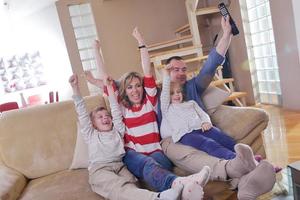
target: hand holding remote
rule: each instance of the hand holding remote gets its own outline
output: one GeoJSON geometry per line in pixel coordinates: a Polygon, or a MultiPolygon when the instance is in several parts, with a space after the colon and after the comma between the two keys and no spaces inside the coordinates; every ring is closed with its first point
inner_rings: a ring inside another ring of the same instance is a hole
{"type": "Polygon", "coordinates": [[[220,3],[218,6],[218,7],[220,10],[221,15],[226,19],[227,17],[228,19],[227,15],[228,17],[229,15],[229,21],[231,26],[231,31],[233,35],[235,35],[239,34],[239,31],[236,25],[229,12],[225,4],[224,3],[220,3]]]}

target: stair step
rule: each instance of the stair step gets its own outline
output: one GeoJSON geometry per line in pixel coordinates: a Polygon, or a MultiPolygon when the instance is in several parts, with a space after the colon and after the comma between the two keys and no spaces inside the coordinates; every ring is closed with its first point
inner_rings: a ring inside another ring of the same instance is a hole
{"type": "Polygon", "coordinates": [[[178,49],[165,51],[156,53],[150,53],[150,58],[152,63],[153,62],[157,60],[162,60],[167,59],[172,56],[184,56],[194,54],[201,52],[202,52],[201,46],[191,46],[187,47],[178,49]]]}
{"type": "Polygon", "coordinates": [[[221,86],[227,83],[230,83],[234,81],[234,79],[232,78],[223,78],[225,79],[221,79],[213,81],[212,81],[210,85],[213,86],[221,86]]]}
{"type": "MultiPolygon", "coordinates": [[[[202,68],[202,65],[201,67],[193,71],[188,71],[187,73],[187,77],[190,79],[196,76],[202,68]]],[[[216,71],[221,70],[222,70],[223,67],[220,65],[219,65],[216,70],[216,71]]],[[[164,65],[160,68],[158,69],[160,69],[164,67],[164,65]]],[[[217,79],[220,80],[222,79],[217,79]]]]}
{"type": "Polygon", "coordinates": [[[227,101],[231,101],[236,99],[239,98],[245,97],[247,94],[246,92],[234,92],[225,100],[227,101]]]}
{"type": "Polygon", "coordinates": [[[178,28],[173,32],[176,34],[180,34],[185,32],[189,30],[190,28],[189,24],[186,24],[178,28]]]}
{"type": "Polygon", "coordinates": [[[170,40],[163,42],[152,44],[148,46],[148,50],[151,51],[159,49],[168,47],[176,45],[185,43],[193,41],[192,40],[192,35],[186,35],[188,36],[184,36],[180,37],[170,40]]]}
{"type": "Polygon", "coordinates": [[[203,15],[217,13],[219,12],[219,8],[215,6],[211,6],[213,7],[207,7],[198,9],[195,11],[196,15],[203,15]]]}

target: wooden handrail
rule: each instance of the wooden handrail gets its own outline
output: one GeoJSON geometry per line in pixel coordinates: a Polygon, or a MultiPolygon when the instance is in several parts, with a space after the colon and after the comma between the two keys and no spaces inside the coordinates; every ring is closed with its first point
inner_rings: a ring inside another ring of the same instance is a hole
{"type": "Polygon", "coordinates": [[[248,94],[245,92],[233,92],[226,100],[226,101],[230,101],[234,100],[238,98],[244,97],[248,94]]]}
{"type": "Polygon", "coordinates": [[[180,37],[170,40],[162,42],[149,45],[148,44],[148,49],[149,51],[159,49],[160,45],[161,47],[162,48],[172,46],[188,42],[192,41],[192,35],[186,35],[188,36],[184,36],[180,37]]]}
{"type": "Polygon", "coordinates": [[[189,24],[186,24],[178,28],[174,31],[175,35],[177,33],[182,33],[188,30],[189,28],[189,24]]]}
{"type": "Polygon", "coordinates": [[[213,86],[220,86],[224,84],[233,82],[235,80],[232,78],[224,78],[226,79],[221,79],[213,81],[212,81],[210,85],[213,86]]]}
{"type": "Polygon", "coordinates": [[[178,49],[165,51],[156,53],[152,53],[152,55],[150,52],[150,58],[163,55],[168,54],[176,53],[182,51],[190,50],[198,48],[201,48],[201,46],[191,46],[187,47],[178,49]]]}
{"type": "Polygon", "coordinates": [[[203,15],[217,13],[219,12],[219,8],[215,6],[210,6],[212,7],[208,7],[197,9],[196,11],[196,15],[203,15]]]}

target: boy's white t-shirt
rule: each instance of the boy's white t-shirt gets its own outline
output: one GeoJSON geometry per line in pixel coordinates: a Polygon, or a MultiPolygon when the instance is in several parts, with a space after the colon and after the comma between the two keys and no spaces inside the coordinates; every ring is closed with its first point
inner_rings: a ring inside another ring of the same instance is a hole
{"type": "MultiPolygon", "coordinates": [[[[122,128],[117,129],[116,126],[123,122],[117,121],[121,118],[115,118],[113,115],[113,120],[114,126],[112,130],[105,132],[101,132],[95,129],[92,124],[90,117],[86,109],[84,101],[81,96],[74,95],[73,98],[75,104],[75,108],[77,113],[81,131],[84,141],[88,144],[89,164],[89,170],[92,165],[96,163],[105,164],[115,162],[121,162],[123,157],[125,154],[123,139],[124,132],[120,131],[122,128]]],[[[112,110],[113,113],[113,107],[112,110]]]]}

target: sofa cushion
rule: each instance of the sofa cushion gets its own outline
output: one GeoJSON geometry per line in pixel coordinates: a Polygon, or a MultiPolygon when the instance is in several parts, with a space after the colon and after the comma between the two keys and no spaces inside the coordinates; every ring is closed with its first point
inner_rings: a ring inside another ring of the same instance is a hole
{"type": "Polygon", "coordinates": [[[268,120],[268,115],[264,110],[256,108],[248,107],[237,107],[225,106],[221,106],[211,115],[210,115],[212,122],[223,131],[227,133],[236,140],[239,141],[244,142],[248,144],[254,139],[260,135],[262,130],[267,126],[268,120]],[[263,125],[259,129],[259,131],[251,132],[256,129],[261,124],[263,125]],[[243,141],[245,137],[249,137],[249,140],[243,141]],[[251,135],[248,134],[251,133],[251,135]]]}
{"type": "Polygon", "coordinates": [[[21,200],[81,200],[85,199],[90,200],[101,200],[105,199],[93,192],[88,182],[88,171],[85,169],[81,169],[79,170],[67,170],[57,173],[43,177],[35,179],[29,182],[20,199],[21,200]]]}
{"type": "Polygon", "coordinates": [[[206,109],[207,109],[207,113],[210,114],[214,113],[219,106],[223,104],[223,103],[230,95],[230,93],[226,91],[219,88],[213,86],[209,86],[204,92],[202,96],[203,97],[201,97],[206,109]]]}
{"type": "MultiPolygon", "coordinates": [[[[74,151],[76,136],[76,123],[77,117],[74,108],[73,101],[66,101],[64,102],[54,103],[45,105],[35,106],[3,113],[0,123],[0,147],[1,157],[5,165],[20,172],[30,179],[36,178],[67,169],[68,169],[71,163],[74,151]]],[[[90,110],[100,105],[104,106],[105,105],[102,97],[97,97],[93,96],[86,99],[88,110],[90,110]]]]}
{"type": "Polygon", "coordinates": [[[73,158],[71,165],[69,169],[74,169],[87,168],[89,164],[88,159],[88,146],[85,142],[81,133],[80,126],[78,122],[77,125],[77,135],[75,148],[73,158]]]}

